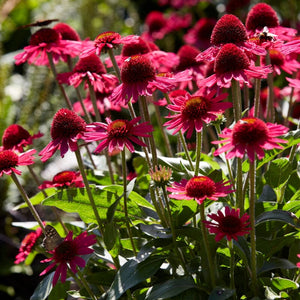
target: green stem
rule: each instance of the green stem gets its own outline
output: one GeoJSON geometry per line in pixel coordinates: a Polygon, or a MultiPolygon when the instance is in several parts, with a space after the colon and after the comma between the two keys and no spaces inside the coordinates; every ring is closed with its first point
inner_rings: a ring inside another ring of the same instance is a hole
{"type": "Polygon", "coordinates": [[[34,218],[37,222],[41,228],[44,234],[45,234],[45,227],[39,215],[34,207],[30,201],[29,197],[28,197],[26,192],[23,187],[20,183],[15,173],[12,172],[11,177],[14,182],[15,183],[23,198],[31,212],[34,218]]]}
{"type": "Polygon", "coordinates": [[[126,166],[126,162],[125,151],[124,149],[121,153],[122,159],[122,164],[123,182],[123,188],[124,208],[124,212],[126,221],[126,225],[128,233],[133,250],[135,256],[137,256],[137,252],[134,243],[130,226],[129,221],[128,213],[127,200],[127,182],[126,175],[127,177],[126,166]]]}
{"type": "Polygon", "coordinates": [[[173,155],[169,139],[165,129],[163,126],[163,124],[159,108],[158,106],[154,104],[155,112],[156,117],[160,132],[161,132],[166,148],[167,155],[170,157],[173,157],[173,155]]]}
{"type": "Polygon", "coordinates": [[[255,87],[254,104],[254,117],[258,117],[259,116],[260,100],[261,83],[261,79],[257,78],[255,78],[255,87]]]}
{"type": "Polygon", "coordinates": [[[201,229],[202,235],[202,236],[206,252],[209,270],[212,287],[214,288],[216,285],[215,275],[214,268],[213,259],[212,261],[211,253],[208,240],[207,230],[204,223],[203,222],[205,219],[204,203],[200,204],[201,229]]]}
{"type": "Polygon", "coordinates": [[[240,120],[242,116],[241,99],[241,93],[240,86],[239,82],[234,79],[231,82],[232,93],[233,109],[234,116],[235,122],[239,122],[237,121],[240,120]]]}
{"type": "Polygon", "coordinates": [[[102,238],[103,236],[102,223],[96,206],[91,190],[89,184],[85,171],[83,163],[79,149],[78,148],[75,152],[76,157],[79,169],[82,176],[87,193],[88,197],[98,224],[100,233],[102,234],[102,238]]]}
{"type": "Polygon", "coordinates": [[[249,179],[249,203],[250,207],[249,208],[250,222],[251,230],[250,234],[251,252],[251,260],[252,286],[254,295],[256,296],[258,295],[257,276],[257,272],[256,251],[256,244],[255,223],[255,178],[255,174],[256,162],[251,162],[250,160],[249,179]]]}
{"type": "Polygon", "coordinates": [[[187,147],[184,137],[180,129],[179,134],[180,140],[182,145],[184,149],[185,154],[188,160],[191,170],[194,171],[194,166],[188,150],[187,147]]]}
{"type": "Polygon", "coordinates": [[[242,164],[242,160],[241,158],[237,158],[237,171],[236,190],[236,204],[240,210],[242,215],[244,212],[244,206],[243,187],[243,181],[242,164]]]}
{"type": "Polygon", "coordinates": [[[78,267],[77,269],[77,273],[79,277],[78,279],[77,276],[69,267],[68,271],[71,275],[72,277],[80,288],[85,288],[88,293],[93,300],[97,300],[98,299],[96,295],[93,292],[89,286],[88,282],[86,280],[79,269],[78,267]]]}
{"type": "Polygon", "coordinates": [[[58,82],[57,77],[57,73],[55,65],[53,61],[53,57],[51,53],[49,52],[47,52],[48,59],[50,67],[50,68],[57,83],[64,99],[65,99],[67,105],[70,110],[72,110],[72,105],[62,85],[58,82]]]}
{"type": "MultiPolygon", "coordinates": [[[[272,122],[272,124],[275,120],[274,100],[274,78],[273,73],[269,73],[267,76],[268,90],[267,105],[266,110],[267,108],[267,118],[266,116],[267,121],[272,122]]],[[[272,64],[271,63],[269,51],[267,51],[266,58],[266,65],[272,64]]]]}
{"type": "Polygon", "coordinates": [[[119,83],[121,83],[121,79],[120,70],[116,61],[115,57],[111,48],[108,48],[108,53],[110,58],[113,65],[113,67],[115,71],[117,77],[119,81],[119,83]]]}
{"type": "MultiPolygon", "coordinates": [[[[235,283],[234,276],[235,262],[234,255],[233,244],[233,240],[229,241],[227,241],[227,244],[230,251],[230,288],[233,290],[235,290],[235,283]]],[[[236,299],[236,293],[234,296],[234,299],[236,299]]]]}
{"type": "Polygon", "coordinates": [[[196,133],[196,160],[195,171],[194,176],[198,176],[200,167],[201,154],[202,146],[202,131],[196,133]]]}
{"type": "Polygon", "coordinates": [[[188,274],[188,270],[187,270],[185,261],[183,256],[177,245],[176,240],[176,233],[173,221],[172,220],[172,215],[169,203],[169,199],[165,186],[161,188],[162,189],[166,205],[169,217],[169,221],[172,235],[172,239],[174,247],[175,252],[181,263],[182,267],[184,270],[185,274],[188,274]]]}
{"type": "MultiPolygon", "coordinates": [[[[144,120],[150,124],[151,124],[151,121],[149,113],[147,104],[146,97],[142,95],[140,95],[139,98],[142,108],[143,111],[142,112],[144,116],[144,120]]],[[[150,134],[149,140],[152,157],[152,164],[153,168],[158,164],[157,161],[157,156],[156,147],[154,139],[152,132],[150,134]]]]}

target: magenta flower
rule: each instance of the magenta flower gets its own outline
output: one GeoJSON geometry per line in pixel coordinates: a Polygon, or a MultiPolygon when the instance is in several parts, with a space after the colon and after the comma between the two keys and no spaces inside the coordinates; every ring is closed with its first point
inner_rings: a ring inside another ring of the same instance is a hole
{"type": "Polygon", "coordinates": [[[14,264],[18,264],[26,260],[27,256],[30,254],[38,239],[42,234],[42,230],[40,227],[35,230],[36,231],[31,232],[25,236],[21,243],[19,250],[19,253],[16,255],[14,264]]]}
{"type": "Polygon", "coordinates": [[[132,99],[133,102],[137,101],[140,95],[147,96],[151,96],[156,89],[166,92],[170,91],[174,86],[174,79],[172,78],[161,77],[156,75],[155,69],[152,64],[151,61],[144,56],[138,55],[129,58],[125,60],[122,66],[121,73],[122,84],[115,88],[110,98],[113,103],[120,104],[126,104],[132,99]]]}
{"type": "Polygon", "coordinates": [[[88,254],[93,253],[94,249],[88,248],[96,243],[96,237],[94,234],[88,235],[86,231],[82,233],[73,239],[73,233],[74,232],[70,231],[62,243],[53,250],[48,252],[53,256],[41,261],[43,263],[48,262],[52,262],[40,275],[40,276],[45,274],[51,270],[57,265],[52,284],[55,286],[60,277],[60,279],[63,284],[66,280],[68,267],[76,274],[78,270],[77,267],[85,267],[86,263],[84,259],[79,256],[88,254]]]}
{"type": "Polygon", "coordinates": [[[288,41],[292,39],[297,33],[296,29],[289,28],[280,26],[278,17],[274,9],[269,5],[265,3],[258,3],[252,7],[247,16],[246,23],[246,27],[247,31],[250,36],[254,36],[261,31],[265,27],[267,27],[271,34],[277,35],[279,39],[288,41]]]}
{"type": "Polygon", "coordinates": [[[37,151],[34,149],[21,153],[17,153],[12,150],[4,150],[0,151],[0,177],[4,175],[2,174],[10,175],[13,173],[18,174],[16,175],[21,175],[21,171],[16,169],[16,167],[21,166],[30,165],[34,163],[34,158],[32,155],[37,151]]]}
{"type": "Polygon", "coordinates": [[[222,46],[229,43],[236,45],[240,50],[261,56],[266,54],[265,49],[248,39],[246,29],[242,22],[234,15],[230,14],[226,14],[220,18],[214,27],[211,35],[210,42],[213,45],[198,55],[196,59],[199,61],[210,61],[215,60],[218,53],[222,46]]]}
{"type": "Polygon", "coordinates": [[[112,49],[117,47],[121,44],[125,44],[137,39],[139,37],[137,36],[132,35],[124,37],[123,37],[118,33],[111,31],[107,31],[100,34],[96,37],[94,41],[90,41],[85,43],[84,49],[81,54],[80,57],[82,58],[90,55],[93,54],[100,56],[102,51],[107,51],[108,49],[112,49]]]}
{"type": "Polygon", "coordinates": [[[89,142],[94,141],[101,141],[97,147],[94,152],[98,153],[107,148],[110,153],[117,149],[119,150],[123,150],[125,145],[130,152],[134,152],[134,147],[132,142],[144,147],[148,146],[137,137],[149,137],[149,132],[153,131],[153,127],[146,122],[139,124],[137,124],[141,118],[140,116],[129,121],[127,120],[117,120],[113,121],[107,117],[106,120],[107,124],[103,123],[97,122],[87,125],[87,131],[84,135],[84,140],[89,142]]]}
{"type": "Polygon", "coordinates": [[[167,190],[172,193],[168,196],[177,200],[196,200],[200,205],[207,199],[215,201],[222,197],[226,197],[230,193],[234,191],[230,189],[231,187],[230,183],[228,186],[229,181],[225,181],[215,182],[207,176],[195,176],[189,180],[183,179],[178,183],[178,182],[173,183],[172,187],[167,187],[167,190]]]}
{"type": "MultiPolygon", "coordinates": [[[[299,269],[300,267],[300,262],[299,262],[296,264],[299,269]]],[[[297,254],[297,257],[300,258],[300,254],[297,254]]]]}
{"type": "Polygon", "coordinates": [[[39,154],[41,157],[41,161],[45,162],[47,160],[54,154],[57,149],[60,149],[61,157],[63,157],[70,147],[71,151],[76,151],[78,148],[77,142],[84,132],[86,128],[86,124],[84,120],[71,110],[65,108],[61,108],[55,115],[52,122],[51,130],[51,134],[52,140],[39,154]]]}
{"type": "Polygon", "coordinates": [[[168,116],[171,120],[165,123],[164,126],[168,126],[167,129],[175,129],[173,133],[174,134],[181,130],[183,133],[187,131],[187,138],[191,138],[194,129],[198,132],[202,131],[203,123],[207,124],[214,120],[228,108],[229,108],[233,105],[229,102],[220,102],[228,96],[228,94],[222,94],[214,98],[213,97],[216,92],[214,91],[207,95],[201,93],[197,93],[193,95],[187,94],[185,96],[181,96],[173,98],[171,98],[172,104],[168,105],[167,108],[176,113],[168,116]]]}
{"type": "Polygon", "coordinates": [[[67,40],[80,41],[80,38],[77,32],[71,27],[68,24],[64,23],[58,23],[52,28],[55,30],[61,35],[62,40],[67,40]]]}
{"type": "Polygon", "coordinates": [[[276,137],[287,133],[288,129],[284,126],[270,123],[266,123],[257,118],[250,117],[248,118],[243,118],[236,123],[232,129],[226,128],[219,136],[225,140],[211,142],[214,144],[225,144],[214,152],[215,156],[219,155],[224,152],[227,152],[226,158],[230,159],[234,157],[243,158],[246,153],[250,161],[254,162],[256,154],[259,160],[265,156],[264,150],[279,149],[284,148],[277,143],[287,143],[288,141],[276,137]]]}
{"type": "Polygon", "coordinates": [[[57,78],[60,83],[64,83],[69,85],[73,85],[74,87],[78,87],[82,81],[85,82],[85,88],[88,88],[88,82],[90,82],[96,92],[104,93],[108,93],[112,91],[115,86],[117,85],[118,81],[117,77],[111,74],[106,74],[106,70],[99,57],[95,54],[91,54],[91,55],[80,59],[75,66],[72,72],[61,73],[57,75],[57,78]]]}
{"type": "Polygon", "coordinates": [[[67,171],[63,171],[58,173],[54,176],[52,181],[44,181],[39,187],[39,189],[43,189],[53,187],[84,187],[84,185],[82,177],[80,173],[81,172],[67,171]]]}
{"type": "Polygon", "coordinates": [[[247,55],[238,47],[234,44],[231,43],[223,45],[217,55],[214,64],[214,74],[207,78],[202,81],[202,84],[210,88],[214,86],[229,88],[231,84],[233,78],[241,84],[250,85],[249,81],[251,77],[258,78],[266,78],[268,73],[272,72],[270,66],[259,67],[254,65],[254,62],[250,61],[247,55]]]}
{"type": "Polygon", "coordinates": [[[58,63],[59,60],[67,61],[68,56],[74,57],[80,54],[81,48],[81,42],[68,40],[62,40],[61,36],[59,32],[53,29],[49,28],[42,28],[36,32],[32,35],[30,41],[30,45],[25,47],[23,52],[15,56],[15,63],[18,65],[27,62],[30,64],[41,65],[49,65],[47,53],[52,53],[54,63],[58,63]]]}
{"type": "Polygon", "coordinates": [[[11,149],[12,150],[17,150],[18,152],[22,152],[24,151],[24,147],[33,143],[33,139],[39,138],[44,135],[40,133],[40,132],[34,135],[30,135],[28,131],[26,130],[21,126],[17,124],[13,124],[9,126],[5,129],[5,130],[2,137],[2,149],[5,150],[11,149]]]}
{"type": "Polygon", "coordinates": [[[204,220],[203,222],[208,229],[210,233],[216,234],[215,238],[216,242],[220,241],[225,236],[229,242],[233,239],[237,240],[238,236],[242,236],[250,233],[251,229],[249,226],[250,222],[248,223],[249,215],[245,213],[241,218],[240,215],[240,209],[231,209],[226,205],[224,214],[219,210],[217,214],[208,214],[208,217],[212,219],[212,221],[208,221],[204,220]]]}

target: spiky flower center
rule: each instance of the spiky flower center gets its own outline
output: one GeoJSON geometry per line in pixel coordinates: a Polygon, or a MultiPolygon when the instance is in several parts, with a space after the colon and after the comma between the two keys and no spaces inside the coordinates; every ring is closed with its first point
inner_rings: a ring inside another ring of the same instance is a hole
{"type": "Polygon", "coordinates": [[[73,70],[74,72],[83,73],[89,72],[99,74],[105,74],[106,72],[105,68],[99,57],[95,54],[92,54],[86,57],[82,58],[81,58],[75,66],[73,70]]]}
{"type": "Polygon", "coordinates": [[[64,108],[62,108],[54,116],[51,128],[51,136],[53,140],[58,138],[61,139],[67,139],[75,137],[78,134],[85,131],[86,125],[85,121],[75,113],[72,111],[68,109],[64,108]]]}
{"type": "Polygon", "coordinates": [[[60,35],[56,30],[49,28],[42,28],[33,34],[30,39],[30,45],[32,46],[36,46],[42,43],[50,44],[51,43],[55,43],[59,41],[60,39],[60,35]]]}
{"type": "Polygon", "coordinates": [[[252,8],[248,14],[246,21],[246,29],[249,30],[255,31],[256,29],[260,29],[266,27],[270,28],[279,26],[279,21],[276,13],[273,9],[272,7],[265,3],[259,3],[252,7],[252,8]]]}
{"type": "Polygon", "coordinates": [[[18,164],[18,155],[14,152],[11,150],[4,150],[0,152],[0,171],[1,171],[16,167],[18,164]]]}
{"type": "Polygon", "coordinates": [[[211,42],[212,44],[217,46],[221,44],[232,43],[237,44],[243,42],[247,40],[247,36],[246,29],[242,22],[235,16],[230,14],[227,14],[222,17],[216,24],[212,32],[211,38],[211,42]]]}
{"type": "Polygon", "coordinates": [[[240,231],[241,231],[242,227],[243,227],[240,218],[237,217],[232,215],[229,215],[219,219],[219,228],[223,233],[228,234],[234,234],[240,231]]]}
{"type": "Polygon", "coordinates": [[[150,32],[155,32],[160,30],[166,26],[166,21],[164,17],[162,12],[157,11],[154,11],[150,12],[146,19],[146,23],[150,32]]]}
{"type": "Polygon", "coordinates": [[[75,178],[76,180],[76,173],[71,171],[63,171],[57,174],[53,177],[53,182],[56,183],[62,183],[60,184],[68,183],[72,182],[75,178]]]}
{"type": "Polygon", "coordinates": [[[80,38],[76,31],[71,27],[67,24],[63,23],[58,23],[52,28],[55,30],[60,33],[61,37],[63,40],[67,40],[80,41],[80,38]]]}
{"type": "Polygon", "coordinates": [[[230,43],[231,44],[226,44],[222,47],[217,56],[215,62],[214,71],[218,74],[223,74],[227,72],[230,72],[240,70],[247,69],[250,64],[249,57],[248,59],[247,55],[234,44],[230,43]]]}
{"type": "Polygon", "coordinates": [[[140,54],[145,54],[150,52],[151,50],[149,46],[143,39],[140,38],[136,40],[135,39],[132,43],[128,43],[123,46],[121,55],[127,57],[129,56],[132,56],[140,54]]]}
{"type": "Polygon", "coordinates": [[[100,34],[96,37],[95,42],[97,44],[110,43],[114,41],[116,39],[120,39],[121,37],[122,36],[118,33],[111,31],[107,31],[100,34]]]}
{"type": "Polygon", "coordinates": [[[130,132],[131,127],[130,123],[126,120],[116,120],[114,121],[108,125],[107,131],[110,138],[123,138],[127,137],[129,132],[130,132]]]}
{"type": "Polygon", "coordinates": [[[56,247],[54,255],[55,260],[59,262],[65,262],[72,261],[73,259],[77,254],[77,249],[75,243],[72,241],[64,241],[57,247],[56,247]]]}
{"type": "Polygon", "coordinates": [[[200,97],[196,96],[198,97],[193,97],[187,100],[182,108],[182,112],[181,110],[183,116],[189,119],[199,119],[207,114],[208,108],[209,108],[209,104],[208,100],[202,97],[200,97]]]}
{"type": "Polygon", "coordinates": [[[155,70],[150,61],[150,60],[142,56],[137,55],[129,58],[124,61],[121,71],[121,78],[123,83],[131,84],[138,83],[147,83],[150,81],[155,79],[155,70]]]}
{"type": "Polygon", "coordinates": [[[13,147],[18,145],[21,141],[30,137],[30,136],[29,132],[19,125],[15,124],[12,124],[4,131],[2,139],[2,142],[4,149],[12,149],[13,147]]]}
{"type": "Polygon", "coordinates": [[[198,198],[209,197],[213,195],[216,191],[216,187],[214,181],[209,178],[210,177],[202,176],[198,176],[191,178],[187,183],[185,188],[187,196],[194,198],[198,198]]]}
{"type": "Polygon", "coordinates": [[[183,45],[179,50],[177,54],[178,54],[179,58],[179,64],[177,68],[179,70],[184,70],[191,67],[200,65],[201,63],[196,61],[196,57],[200,52],[198,49],[189,45],[183,45]]]}
{"type": "Polygon", "coordinates": [[[285,60],[285,58],[283,54],[279,51],[275,49],[271,49],[270,51],[269,49],[269,53],[271,62],[272,65],[279,66],[279,67],[283,65],[285,60]]]}
{"type": "Polygon", "coordinates": [[[204,39],[210,39],[214,26],[215,28],[216,21],[215,19],[205,18],[201,18],[197,23],[195,27],[197,37],[201,40],[204,39]]]}
{"type": "Polygon", "coordinates": [[[236,124],[233,129],[233,140],[232,142],[234,145],[241,144],[245,145],[250,144],[259,144],[263,143],[268,139],[268,135],[269,131],[266,125],[262,120],[255,118],[245,118],[236,123],[236,124]]]}

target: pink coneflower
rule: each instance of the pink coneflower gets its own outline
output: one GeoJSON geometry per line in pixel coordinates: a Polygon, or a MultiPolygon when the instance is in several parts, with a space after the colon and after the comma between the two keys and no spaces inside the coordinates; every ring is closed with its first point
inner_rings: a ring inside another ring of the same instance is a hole
{"type": "Polygon", "coordinates": [[[73,239],[73,233],[74,232],[70,231],[62,243],[53,250],[48,252],[53,256],[42,261],[42,263],[48,262],[52,262],[40,275],[40,276],[45,274],[51,270],[57,265],[57,266],[52,283],[54,287],[60,278],[60,279],[63,284],[66,280],[68,267],[73,271],[71,272],[77,273],[79,267],[85,267],[86,263],[84,259],[79,256],[89,254],[95,251],[89,247],[96,243],[96,237],[94,234],[88,235],[87,232],[83,232],[79,235],[73,239]]]}
{"type": "MultiPolygon", "coordinates": [[[[105,93],[95,92],[96,100],[96,104],[100,114],[109,113],[109,111],[121,111],[122,107],[120,105],[116,105],[112,103],[109,99],[110,94],[111,96],[111,92],[109,93],[105,93]]],[[[95,116],[95,113],[93,104],[89,93],[88,93],[86,98],[82,100],[85,107],[88,112],[95,116]]],[[[85,114],[82,108],[82,104],[78,101],[73,104],[73,111],[77,113],[82,116],[86,115],[85,114]]]]}
{"type": "Polygon", "coordinates": [[[19,253],[16,255],[14,264],[18,264],[26,260],[27,256],[30,254],[38,239],[42,234],[42,230],[40,227],[35,230],[36,231],[31,232],[25,236],[21,243],[19,250],[19,253]]]}
{"type": "Polygon", "coordinates": [[[91,54],[91,55],[80,59],[75,66],[72,72],[61,73],[57,75],[57,78],[60,83],[64,83],[69,85],[73,85],[74,87],[78,87],[83,80],[85,83],[85,88],[89,87],[88,86],[88,82],[92,85],[95,91],[102,93],[106,93],[111,92],[118,82],[118,80],[116,76],[110,74],[106,74],[106,70],[99,57],[95,54],[91,54]]]}
{"type": "Polygon", "coordinates": [[[265,3],[258,3],[252,7],[248,14],[246,21],[246,28],[250,36],[254,36],[258,33],[262,31],[264,27],[268,28],[271,34],[275,34],[279,36],[277,37],[282,40],[290,40],[297,34],[297,30],[290,28],[280,26],[278,17],[274,9],[269,5],[265,3]]]}
{"type": "Polygon", "coordinates": [[[187,94],[184,98],[184,96],[174,98],[170,98],[173,104],[168,105],[167,108],[176,114],[168,116],[171,120],[165,123],[164,126],[168,126],[167,129],[175,129],[173,133],[174,134],[180,130],[184,133],[187,132],[187,138],[191,138],[191,137],[195,129],[198,132],[202,131],[203,123],[207,124],[214,120],[228,108],[232,107],[232,103],[228,102],[220,102],[226,98],[227,98],[228,94],[222,94],[214,98],[216,91],[214,91],[207,95],[201,93],[197,93],[193,95],[187,94]]]}
{"type": "Polygon", "coordinates": [[[147,123],[138,124],[141,118],[140,116],[129,121],[120,119],[113,121],[109,118],[105,118],[107,123],[95,122],[91,124],[87,125],[87,131],[84,136],[84,140],[89,142],[94,141],[101,141],[97,147],[94,152],[98,153],[107,148],[110,153],[117,149],[122,151],[124,148],[126,146],[130,152],[134,152],[135,150],[132,142],[136,144],[144,147],[148,146],[137,137],[149,137],[149,133],[153,131],[153,127],[147,123]]]}
{"type": "Polygon", "coordinates": [[[51,134],[52,140],[39,154],[41,157],[41,161],[45,162],[47,160],[52,156],[57,149],[60,149],[61,157],[63,157],[70,147],[71,151],[76,151],[78,148],[77,142],[84,132],[86,128],[86,124],[84,120],[71,110],[65,108],[61,108],[55,115],[52,122],[51,130],[51,134]]]}
{"type": "MultiPolygon", "coordinates": [[[[188,45],[184,45],[178,50],[177,54],[179,58],[179,63],[175,69],[178,73],[179,72],[183,70],[187,70],[189,71],[189,75],[192,76],[193,81],[200,85],[201,81],[204,77],[206,66],[203,62],[200,62],[196,61],[196,57],[201,52],[196,48],[192,46],[188,45]]],[[[191,91],[193,89],[193,85],[192,81],[188,81],[190,82],[185,82],[179,86],[181,87],[179,88],[184,89],[187,85],[191,91]]]]}
{"type": "Polygon", "coordinates": [[[277,143],[287,143],[288,141],[276,137],[287,133],[288,129],[284,126],[270,123],[266,123],[257,118],[251,117],[247,118],[243,118],[236,123],[232,129],[226,128],[219,136],[225,140],[211,142],[214,144],[225,144],[214,152],[215,156],[227,151],[226,158],[230,159],[234,157],[243,158],[246,153],[250,161],[254,162],[256,156],[261,160],[265,155],[264,150],[279,149],[284,148],[277,143]]]}
{"type": "Polygon", "coordinates": [[[215,59],[222,46],[229,43],[234,44],[242,50],[255,54],[260,55],[265,55],[266,53],[265,49],[254,43],[249,40],[247,34],[246,29],[242,22],[235,16],[230,14],[227,14],[220,18],[213,29],[210,41],[212,46],[197,56],[197,61],[210,61],[215,59]]]}
{"type": "Polygon", "coordinates": [[[208,229],[210,233],[216,234],[215,238],[216,242],[220,241],[224,236],[229,241],[233,240],[231,239],[237,240],[238,236],[242,236],[250,233],[251,229],[249,226],[250,222],[248,222],[249,218],[249,215],[245,213],[244,215],[240,217],[240,209],[231,209],[226,205],[224,214],[220,209],[217,214],[208,214],[208,217],[212,219],[212,221],[208,221],[204,220],[203,222],[208,229]]]}
{"type": "Polygon", "coordinates": [[[201,18],[201,19],[197,21],[193,28],[192,28],[184,35],[184,39],[185,43],[189,44],[202,50],[206,49],[211,45],[210,40],[210,36],[211,38],[212,31],[216,23],[216,19],[208,18],[201,18]]]}
{"type": "Polygon", "coordinates": [[[24,152],[24,147],[32,144],[34,139],[39,138],[44,135],[39,132],[38,134],[30,135],[28,131],[26,130],[21,126],[17,124],[13,124],[9,126],[8,126],[5,130],[2,137],[2,149],[5,150],[11,149],[12,150],[16,150],[20,152],[24,152]]]}
{"type": "Polygon", "coordinates": [[[137,55],[129,58],[125,60],[122,66],[121,73],[122,84],[115,88],[110,98],[113,103],[118,104],[126,104],[132,99],[133,102],[137,101],[140,95],[147,96],[151,96],[156,89],[158,89],[164,92],[167,92],[173,89],[174,85],[174,79],[172,78],[161,77],[156,75],[155,69],[150,60],[143,56],[137,55]]]}
{"type": "Polygon", "coordinates": [[[4,150],[0,151],[0,177],[4,175],[2,174],[10,175],[13,173],[18,174],[16,175],[21,175],[21,171],[16,169],[16,167],[21,166],[30,165],[34,163],[34,158],[32,155],[37,151],[34,149],[21,153],[17,153],[12,150],[4,150]]]}
{"type": "MultiPolygon", "coordinates": [[[[300,262],[299,262],[296,264],[299,269],[300,267],[300,262]]],[[[297,254],[297,257],[300,258],[300,254],[297,254]]]]}
{"type": "Polygon", "coordinates": [[[202,84],[210,88],[216,85],[220,87],[230,88],[232,79],[234,79],[240,83],[241,85],[245,83],[245,84],[249,85],[249,79],[253,77],[256,78],[266,78],[268,73],[272,72],[272,69],[268,66],[259,67],[254,65],[254,62],[249,60],[248,56],[238,47],[234,44],[230,43],[224,45],[220,50],[215,60],[214,67],[214,74],[207,78],[202,81],[202,84]]]}
{"type": "Polygon", "coordinates": [[[65,23],[58,23],[52,28],[55,30],[61,35],[62,40],[67,40],[80,41],[80,38],[78,34],[72,27],[65,23]]]}
{"type": "MultiPolygon", "coordinates": [[[[274,74],[280,75],[282,70],[289,74],[293,74],[293,72],[295,72],[300,68],[300,64],[297,60],[297,58],[292,55],[286,55],[284,54],[284,50],[281,49],[281,47],[272,47],[268,49],[271,64],[272,68],[273,66],[274,74]]],[[[266,58],[262,56],[261,60],[262,64],[266,65],[266,58]]]]}
{"type": "Polygon", "coordinates": [[[153,41],[157,39],[162,39],[169,31],[167,20],[162,12],[158,11],[151,11],[147,16],[145,20],[146,28],[146,32],[143,33],[143,38],[147,39],[145,40],[153,41]]]}
{"type": "Polygon", "coordinates": [[[124,37],[123,37],[118,33],[111,31],[107,31],[102,33],[101,33],[96,37],[94,41],[89,41],[84,44],[84,49],[80,55],[82,58],[90,55],[93,54],[100,56],[102,51],[105,52],[109,49],[111,49],[116,48],[122,44],[125,44],[137,39],[139,37],[137,36],[132,35],[124,37]]]}
{"type": "Polygon", "coordinates": [[[39,189],[44,189],[52,187],[84,187],[84,185],[82,177],[80,173],[81,172],[67,171],[63,171],[58,173],[53,177],[52,181],[44,181],[39,187],[39,189]]]}
{"type": "Polygon", "coordinates": [[[183,179],[179,182],[174,182],[172,186],[167,188],[167,190],[172,193],[168,196],[177,200],[196,200],[200,205],[207,199],[215,201],[222,197],[226,197],[229,193],[233,192],[229,183],[229,181],[225,181],[215,182],[207,176],[196,176],[188,180],[183,179]]]}
{"type": "Polygon", "coordinates": [[[81,43],[77,41],[63,40],[59,32],[53,29],[49,28],[42,28],[36,32],[32,35],[30,41],[30,45],[25,47],[23,52],[15,56],[15,63],[18,65],[27,62],[30,64],[41,65],[49,65],[47,53],[51,53],[53,58],[53,62],[57,64],[60,59],[66,62],[69,56],[74,57],[80,54],[81,48],[81,43]]]}

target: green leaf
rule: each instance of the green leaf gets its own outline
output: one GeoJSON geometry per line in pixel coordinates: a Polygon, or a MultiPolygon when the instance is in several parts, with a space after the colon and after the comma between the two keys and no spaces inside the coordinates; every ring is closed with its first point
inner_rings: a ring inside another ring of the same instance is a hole
{"type": "Polygon", "coordinates": [[[267,184],[263,186],[263,190],[257,202],[275,202],[277,201],[277,197],[276,194],[270,185],[267,184]]]}
{"type": "Polygon", "coordinates": [[[115,244],[119,239],[120,235],[118,230],[113,222],[112,222],[105,224],[104,231],[104,242],[107,249],[109,251],[113,248],[115,244]]]}
{"type": "Polygon", "coordinates": [[[172,297],[178,295],[184,291],[190,289],[197,288],[196,284],[195,284],[193,279],[190,277],[179,277],[181,278],[171,279],[161,284],[156,285],[149,289],[149,290],[145,299],[150,300],[164,299],[172,297]]]}
{"type": "Polygon", "coordinates": [[[276,269],[292,269],[297,268],[297,266],[288,260],[275,257],[274,257],[269,260],[270,261],[265,262],[261,268],[259,269],[257,273],[258,275],[263,273],[269,271],[276,269]]]}
{"type": "Polygon", "coordinates": [[[209,297],[208,300],[223,300],[228,299],[234,295],[234,290],[218,287],[216,287],[212,292],[209,297]]]}
{"type": "Polygon", "coordinates": [[[197,202],[193,200],[177,200],[171,199],[170,202],[173,220],[175,224],[176,227],[179,227],[183,225],[194,216],[197,211],[199,206],[197,202]]]}
{"type": "MultiPolygon", "coordinates": [[[[36,205],[40,204],[43,200],[47,199],[43,193],[43,192],[39,192],[34,196],[30,198],[30,202],[34,205],[36,205]]],[[[49,188],[44,190],[45,193],[46,191],[47,196],[49,197],[56,194],[58,190],[59,189],[53,188],[49,188]]],[[[27,207],[27,206],[26,202],[15,207],[14,210],[18,210],[18,209],[27,207]]]]}
{"type": "Polygon", "coordinates": [[[274,188],[278,187],[286,181],[289,177],[292,171],[292,165],[288,159],[289,158],[281,158],[279,159],[273,160],[271,161],[268,169],[265,174],[265,176],[267,183],[271,185],[270,186],[274,188]]]}
{"type": "Polygon", "coordinates": [[[53,279],[54,275],[54,272],[52,272],[43,279],[38,285],[30,299],[31,300],[42,300],[46,299],[49,295],[53,287],[52,284],[53,279]]]}
{"type": "Polygon", "coordinates": [[[300,225],[299,220],[294,214],[287,211],[280,210],[276,209],[277,210],[269,211],[265,212],[260,215],[256,218],[256,226],[265,222],[272,221],[278,221],[286,223],[294,227],[299,228],[300,228],[300,225]]]}
{"type": "Polygon", "coordinates": [[[104,295],[99,299],[112,299],[116,300],[120,298],[127,290],[141,282],[149,278],[155,274],[165,259],[161,257],[149,257],[148,259],[140,263],[134,260],[130,260],[121,267],[117,274],[113,283],[105,295],[104,295]]]}
{"type": "Polygon", "coordinates": [[[298,289],[299,285],[299,284],[289,279],[285,278],[277,277],[275,277],[271,279],[271,282],[274,287],[281,291],[281,290],[292,289],[298,289]]]}
{"type": "MultiPolygon", "coordinates": [[[[70,189],[67,189],[60,191],[44,200],[42,204],[44,205],[57,207],[67,212],[78,213],[81,219],[86,223],[96,223],[96,219],[85,188],[74,188],[70,189]]],[[[120,190],[118,186],[102,189],[92,186],[91,189],[99,215],[102,220],[106,220],[108,208],[122,195],[123,188],[120,190]],[[113,192],[106,189],[114,190],[113,192]]],[[[144,221],[145,214],[139,206],[146,206],[151,208],[151,205],[146,200],[132,192],[129,196],[127,201],[129,218],[131,219],[144,221]]],[[[125,216],[123,206],[123,199],[117,207],[114,216],[117,221],[125,220],[125,216]]]]}

